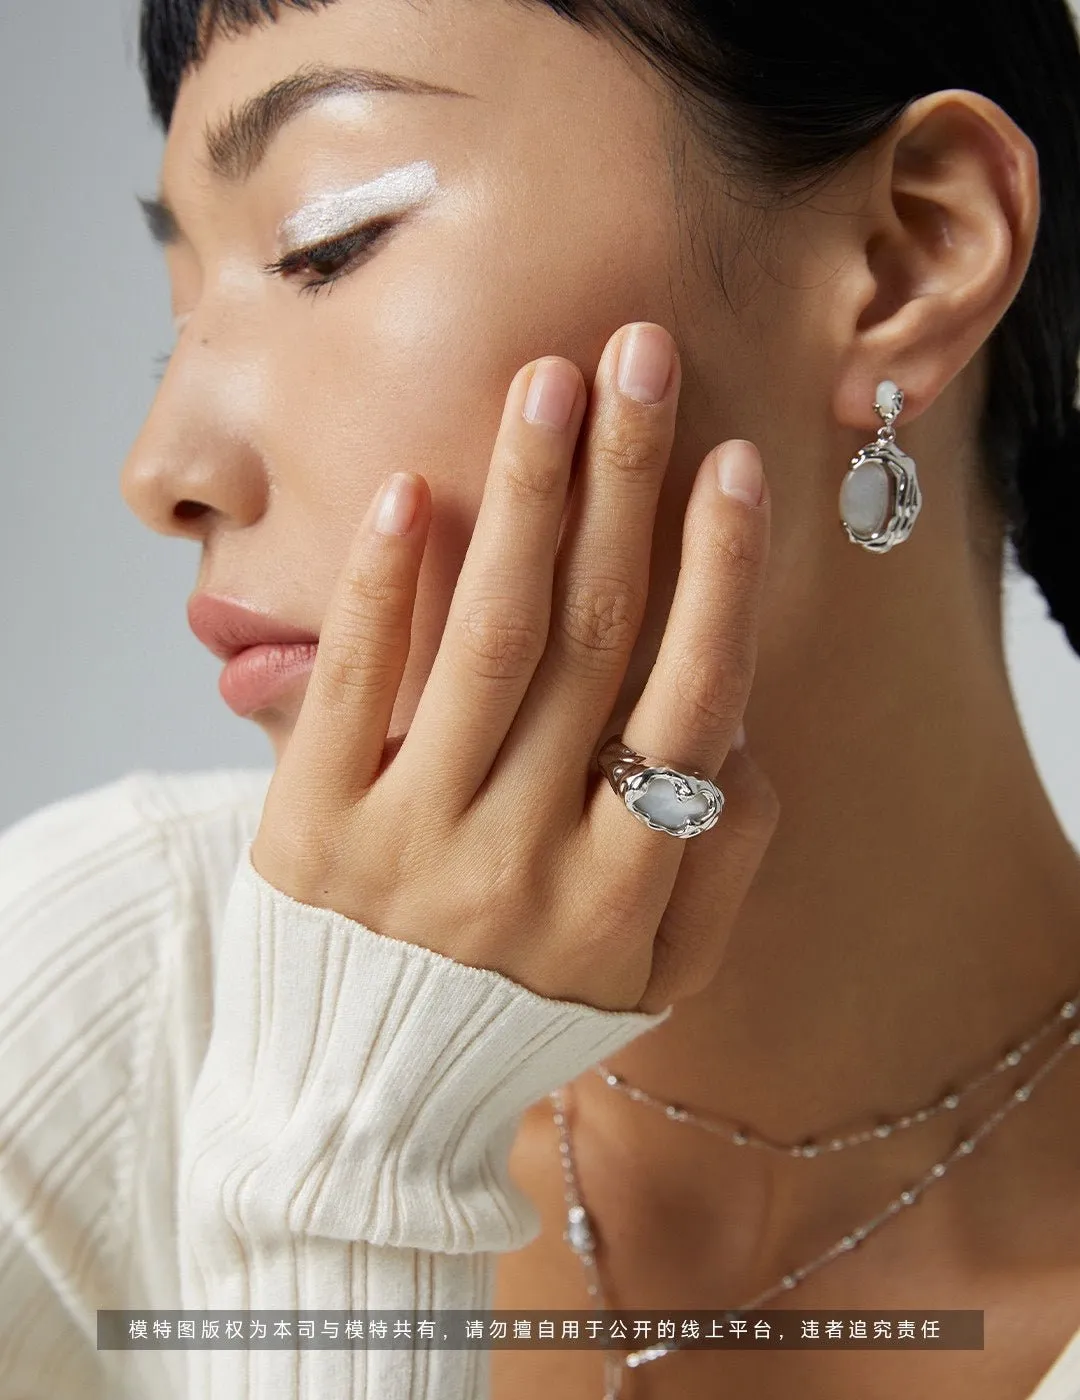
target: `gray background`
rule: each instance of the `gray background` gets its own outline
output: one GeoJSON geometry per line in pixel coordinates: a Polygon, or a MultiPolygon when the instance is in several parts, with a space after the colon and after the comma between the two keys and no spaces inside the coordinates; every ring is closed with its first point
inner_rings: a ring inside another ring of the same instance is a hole
{"type": "MultiPolygon", "coordinates": [[[[189,633],[183,606],[197,576],[198,545],[153,534],[133,517],[119,496],[119,469],[154,394],[154,355],[171,347],[173,335],[164,262],[147,235],[134,197],[155,189],[162,142],[150,120],[137,65],[137,0],[0,1],[0,423],[0,461],[4,486],[0,564],[4,625],[0,728],[3,737],[0,827],[48,802],[98,785],[137,767],[177,770],[274,764],[270,745],[256,725],[233,716],[216,691],[220,665],[189,633]]],[[[1080,849],[1080,666],[1032,583],[1010,567],[1006,580],[1006,639],[1014,691],[1036,761],[1058,814],[1080,849]]]]}

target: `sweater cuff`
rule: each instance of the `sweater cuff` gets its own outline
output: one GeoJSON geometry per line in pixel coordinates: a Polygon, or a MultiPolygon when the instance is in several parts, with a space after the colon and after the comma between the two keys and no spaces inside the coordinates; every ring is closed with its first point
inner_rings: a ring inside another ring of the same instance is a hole
{"type": "Polygon", "coordinates": [[[211,1039],[185,1127],[191,1162],[208,1170],[226,1142],[229,1162],[219,1161],[216,1189],[228,1177],[244,1194],[227,1213],[258,1233],[260,1228],[448,1253],[518,1249],[539,1235],[540,1216],[509,1175],[508,1162],[520,1115],[528,1106],[669,1017],[671,1006],[658,1013],[617,1012],[541,996],[503,975],[373,931],[337,912],[301,903],[267,883],[252,864],[247,842],[230,892],[219,951],[211,1039]]]}

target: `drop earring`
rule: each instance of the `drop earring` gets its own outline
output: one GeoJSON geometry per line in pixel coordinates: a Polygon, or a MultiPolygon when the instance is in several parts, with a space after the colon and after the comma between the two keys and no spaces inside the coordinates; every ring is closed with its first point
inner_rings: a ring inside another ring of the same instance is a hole
{"type": "Polygon", "coordinates": [[[841,487],[839,498],[841,523],[850,540],[873,552],[884,553],[908,538],[921,509],[922,499],[914,460],[901,451],[896,443],[894,424],[903,408],[904,393],[893,381],[887,380],[878,385],[874,407],[883,422],[875,440],[863,447],[853,459],[841,487]]]}

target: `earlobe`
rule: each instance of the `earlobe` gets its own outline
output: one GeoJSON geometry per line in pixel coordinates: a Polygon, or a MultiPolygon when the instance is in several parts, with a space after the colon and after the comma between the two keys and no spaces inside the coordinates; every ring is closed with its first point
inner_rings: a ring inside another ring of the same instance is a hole
{"type": "Polygon", "coordinates": [[[866,292],[853,323],[833,405],[838,423],[855,428],[868,427],[875,386],[887,377],[903,385],[906,394],[905,421],[912,421],[928,408],[985,343],[1014,300],[1029,266],[1038,225],[1040,197],[1037,154],[1031,141],[999,106],[978,93],[958,89],[934,93],[911,104],[883,142],[861,230],[866,292]]]}

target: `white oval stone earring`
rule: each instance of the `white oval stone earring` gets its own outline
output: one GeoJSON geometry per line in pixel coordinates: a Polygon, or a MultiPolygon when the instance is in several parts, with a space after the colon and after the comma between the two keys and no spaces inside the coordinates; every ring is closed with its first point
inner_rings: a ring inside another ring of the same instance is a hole
{"type": "Polygon", "coordinates": [[[886,552],[909,537],[921,508],[922,498],[914,460],[901,451],[896,443],[894,424],[903,408],[904,392],[890,379],[878,384],[874,408],[883,421],[875,440],[862,448],[852,460],[840,490],[839,501],[841,522],[850,540],[874,552],[886,552]]]}

